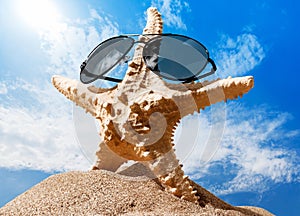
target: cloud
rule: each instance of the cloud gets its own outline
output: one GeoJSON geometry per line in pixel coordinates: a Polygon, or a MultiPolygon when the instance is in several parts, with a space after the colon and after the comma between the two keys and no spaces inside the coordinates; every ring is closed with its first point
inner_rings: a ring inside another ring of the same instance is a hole
{"type": "Polygon", "coordinates": [[[157,7],[158,9],[161,13],[163,17],[164,23],[165,25],[174,27],[179,29],[183,29],[185,30],[187,29],[186,24],[182,21],[181,14],[184,11],[190,12],[190,8],[188,2],[184,1],[176,0],[152,0],[152,6],[157,7]]]}
{"type": "Polygon", "coordinates": [[[0,140],[1,157],[1,167],[18,169],[22,168],[26,168],[45,171],[49,172],[54,171],[77,170],[85,170],[89,165],[85,158],[82,155],[79,147],[75,142],[72,131],[72,121],[66,117],[65,118],[61,117],[56,119],[50,117],[40,116],[39,117],[34,113],[25,109],[4,109],[3,106],[0,110],[0,115],[1,121],[0,126],[1,142],[0,140]]]}
{"type": "Polygon", "coordinates": [[[221,77],[243,75],[250,71],[255,67],[260,64],[265,57],[265,52],[262,45],[259,42],[257,37],[254,34],[247,33],[238,35],[236,39],[232,38],[227,35],[223,35],[218,43],[218,47],[213,51],[213,55],[217,64],[218,70],[218,75],[221,77]]]}
{"type": "Polygon", "coordinates": [[[0,83],[0,94],[6,94],[7,92],[7,88],[5,83],[0,83]]]}
{"type": "MultiPolygon", "coordinates": [[[[176,132],[177,137],[176,142],[177,153],[183,165],[185,172],[194,179],[201,183],[212,191],[220,195],[244,191],[262,192],[267,190],[273,185],[277,183],[287,183],[300,180],[300,167],[297,163],[300,158],[296,151],[290,149],[289,144],[299,136],[300,130],[295,130],[289,131],[284,129],[284,124],[292,118],[290,114],[282,112],[276,112],[264,105],[253,107],[245,107],[236,102],[231,102],[226,105],[218,104],[214,105],[199,114],[185,118],[176,132]],[[220,123],[216,128],[216,122],[220,123]],[[217,117],[213,120],[212,116],[217,117]],[[182,133],[184,127],[185,133],[182,133]]],[[[234,39],[227,35],[223,35],[218,45],[213,51],[218,68],[218,77],[223,78],[229,76],[241,76],[246,74],[260,64],[264,59],[266,54],[256,35],[247,33],[239,35],[234,39]]]]}
{"type": "Polygon", "coordinates": [[[65,102],[62,97],[57,97],[57,93],[50,83],[44,83],[43,87],[19,79],[16,81],[10,81],[7,95],[8,103],[1,103],[0,110],[0,153],[1,167],[17,169],[26,168],[51,172],[51,171],[80,170],[87,169],[90,165],[81,152],[80,146],[76,142],[75,138],[71,113],[70,114],[71,107],[70,103],[65,102]]]}
{"type": "MultiPolygon", "coordinates": [[[[43,51],[47,54],[49,61],[47,68],[47,80],[44,76],[37,80],[28,81],[17,79],[0,85],[0,138],[0,166],[8,168],[27,168],[47,171],[86,170],[91,165],[81,152],[81,148],[76,141],[76,134],[73,127],[72,104],[56,91],[50,82],[50,76],[54,74],[61,74],[71,78],[78,78],[79,66],[95,45],[107,38],[119,33],[117,24],[111,21],[107,14],[99,14],[96,10],[91,9],[89,18],[59,23],[55,28],[40,33],[43,51]]],[[[185,118],[177,131],[177,137],[176,152],[183,163],[185,171],[193,178],[204,182],[204,185],[219,194],[226,194],[240,191],[267,190],[270,185],[281,182],[299,181],[299,157],[293,150],[289,150],[286,144],[299,135],[299,131],[287,131],[282,128],[291,116],[286,113],[275,112],[262,106],[254,107],[244,107],[237,103],[230,103],[224,107],[224,104],[215,105],[216,110],[209,108],[197,115],[185,118]],[[218,119],[223,116],[224,108],[227,114],[225,124],[215,124],[218,119]],[[220,133],[213,133],[216,127],[220,133]]],[[[265,52],[255,35],[251,34],[243,34],[234,39],[228,36],[223,36],[216,50],[216,62],[220,62],[219,69],[221,76],[232,76],[245,74],[261,63],[265,56],[265,52]]],[[[180,1],[172,1],[153,0],[151,4],[157,4],[165,17],[165,23],[176,28],[187,28],[181,19],[180,14],[183,9],[188,10],[188,4],[180,1]]]]}
{"type": "Polygon", "coordinates": [[[100,14],[94,9],[90,9],[90,17],[86,19],[79,19],[72,21],[57,24],[55,28],[47,29],[40,33],[42,44],[42,50],[47,53],[50,59],[49,73],[63,74],[69,77],[77,78],[79,73],[79,68],[81,64],[86,58],[92,49],[101,42],[109,37],[119,35],[118,24],[109,20],[111,19],[105,14],[100,14]]]}
{"type": "Polygon", "coordinates": [[[203,159],[204,155],[202,154],[209,145],[205,145],[208,135],[211,126],[207,117],[208,113],[202,113],[197,118],[192,118],[188,120],[190,125],[196,124],[200,119],[202,126],[200,132],[195,131],[191,125],[189,129],[190,135],[197,132],[201,142],[197,143],[188,158],[185,159],[184,166],[185,172],[193,178],[206,183],[206,187],[218,194],[225,194],[244,191],[262,192],[267,190],[273,185],[277,183],[287,183],[295,181],[299,181],[300,167],[297,163],[300,159],[296,152],[290,149],[289,144],[299,136],[300,130],[288,131],[284,129],[284,125],[288,120],[292,118],[289,113],[275,112],[262,105],[257,107],[247,108],[236,102],[230,102],[226,107],[226,126],[222,134],[222,139],[221,139],[215,154],[209,162],[203,159]],[[217,179],[210,183],[211,179],[217,179]]]}
{"type": "Polygon", "coordinates": [[[76,20],[57,23],[55,27],[50,29],[44,29],[40,32],[41,48],[47,55],[48,59],[48,64],[44,66],[47,72],[34,80],[27,81],[19,78],[12,80],[6,80],[0,84],[1,93],[6,95],[0,95],[0,160],[1,162],[0,167],[19,169],[25,168],[45,171],[49,172],[53,171],[86,170],[92,165],[82,153],[81,146],[77,143],[72,114],[72,103],[68,101],[54,88],[50,82],[50,77],[54,74],[62,74],[71,78],[78,78],[80,64],[87,56],[94,46],[110,36],[118,34],[118,25],[110,20],[106,14],[99,14],[95,9],[90,9],[90,17],[76,20]]]}
{"type": "Polygon", "coordinates": [[[287,183],[298,180],[300,167],[297,162],[300,158],[294,150],[290,150],[290,145],[299,134],[299,130],[292,131],[292,133],[284,129],[284,124],[293,117],[289,113],[276,112],[264,107],[254,107],[253,110],[248,110],[236,104],[232,104],[229,111],[227,125],[221,146],[215,157],[215,162],[229,163],[236,168],[235,173],[235,177],[221,186],[217,191],[222,194],[226,193],[230,193],[238,191],[258,191],[262,192],[268,189],[273,183],[287,183]],[[235,120],[236,114],[234,113],[239,113],[239,121],[235,120]]]}

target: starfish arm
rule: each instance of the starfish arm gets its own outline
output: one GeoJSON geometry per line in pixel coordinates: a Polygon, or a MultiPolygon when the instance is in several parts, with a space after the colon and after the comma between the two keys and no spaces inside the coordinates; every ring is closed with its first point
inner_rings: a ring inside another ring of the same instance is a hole
{"type": "Polygon", "coordinates": [[[114,172],[124,163],[128,160],[118,155],[107,147],[107,145],[103,142],[102,141],[99,145],[100,148],[99,149],[96,153],[97,159],[96,163],[93,167],[92,169],[94,170],[101,169],[108,170],[114,172]]]}
{"type": "Polygon", "coordinates": [[[74,80],[60,76],[57,75],[52,77],[52,83],[55,87],[55,88],[69,99],[74,102],[81,107],[94,116],[96,115],[98,105],[102,104],[104,102],[101,98],[102,94],[110,90],[111,89],[102,89],[91,86],[89,87],[76,80],[74,80]]]}
{"type": "MultiPolygon", "coordinates": [[[[253,88],[254,84],[254,80],[252,76],[241,77],[233,78],[229,77],[226,79],[220,79],[212,81],[207,81],[203,83],[197,83],[187,84],[183,87],[187,90],[185,91],[182,90],[173,98],[180,107],[181,115],[183,117],[187,115],[192,114],[195,112],[200,112],[200,110],[205,108],[213,104],[224,101],[225,102],[229,99],[234,99],[239,96],[241,97],[253,88]]],[[[175,89],[180,87],[178,86],[171,86],[169,87],[175,89]]],[[[180,88],[183,88],[182,85],[180,88]]]]}
{"type": "Polygon", "coordinates": [[[171,193],[179,198],[187,200],[193,202],[198,203],[199,198],[196,194],[197,192],[191,184],[190,180],[188,178],[184,173],[182,169],[182,165],[180,165],[177,159],[173,148],[169,152],[161,156],[154,160],[147,163],[148,166],[151,170],[158,178],[158,179],[167,192],[171,193]]]}
{"type": "Polygon", "coordinates": [[[239,77],[233,78],[229,77],[226,79],[218,80],[208,84],[206,86],[205,82],[203,87],[197,90],[192,93],[194,97],[197,104],[198,109],[205,108],[206,106],[210,106],[212,104],[223,101],[225,102],[229,99],[234,99],[238,98],[238,96],[242,97],[242,96],[250,91],[254,86],[254,80],[252,76],[247,76],[243,77],[239,77]],[[204,99],[202,98],[206,98],[206,100],[204,99]]]}
{"type": "Polygon", "coordinates": [[[161,15],[157,10],[157,9],[153,7],[149,7],[147,11],[147,22],[145,27],[143,31],[143,34],[161,34],[163,29],[163,22],[161,16],[161,15]]]}

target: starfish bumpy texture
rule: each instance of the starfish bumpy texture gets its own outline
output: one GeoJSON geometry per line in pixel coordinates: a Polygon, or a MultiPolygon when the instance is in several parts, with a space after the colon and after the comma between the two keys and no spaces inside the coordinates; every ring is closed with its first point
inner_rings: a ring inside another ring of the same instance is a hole
{"type": "MultiPolygon", "coordinates": [[[[213,81],[198,83],[178,84],[168,83],[148,69],[143,61],[142,54],[143,44],[138,44],[135,50],[134,57],[129,63],[127,71],[123,81],[113,88],[107,89],[84,85],[78,81],[59,76],[53,76],[52,83],[61,93],[91,114],[100,121],[100,135],[103,140],[99,145],[99,149],[96,154],[98,160],[92,169],[102,169],[116,171],[121,165],[129,160],[137,161],[145,165],[151,170],[165,190],[183,199],[198,203],[200,198],[197,194],[197,190],[193,188],[191,182],[182,170],[182,166],[176,158],[173,141],[174,131],[182,118],[218,102],[234,99],[248,92],[253,86],[254,82],[251,76],[235,78],[220,79],[213,81]]],[[[147,23],[142,34],[161,34],[163,25],[161,16],[155,8],[149,8],[147,23]]],[[[153,36],[149,35],[140,35],[140,41],[146,41],[153,36]]]]}

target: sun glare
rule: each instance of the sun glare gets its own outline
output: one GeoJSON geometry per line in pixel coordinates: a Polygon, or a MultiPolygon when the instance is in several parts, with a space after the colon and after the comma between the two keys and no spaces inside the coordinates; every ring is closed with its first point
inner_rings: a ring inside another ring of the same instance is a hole
{"type": "Polygon", "coordinates": [[[35,28],[39,28],[50,27],[54,25],[58,22],[59,16],[58,10],[57,9],[52,0],[21,0],[17,2],[18,15],[19,14],[21,18],[21,19],[25,21],[26,23],[35,28]]]}

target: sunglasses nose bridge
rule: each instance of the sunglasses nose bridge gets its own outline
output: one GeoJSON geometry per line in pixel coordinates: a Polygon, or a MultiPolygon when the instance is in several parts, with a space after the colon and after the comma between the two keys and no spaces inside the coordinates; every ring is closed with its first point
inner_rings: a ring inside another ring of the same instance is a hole
{"type": "Polygon", "coordinates": [[[144,48],[147,43],[148,42],[139,39],[134,41],[130,50],[134,52],[132,53],[131,54],[131,60],[133,60],[133,61],[142,57],[143,57],[143,52],[144,48]]]}

